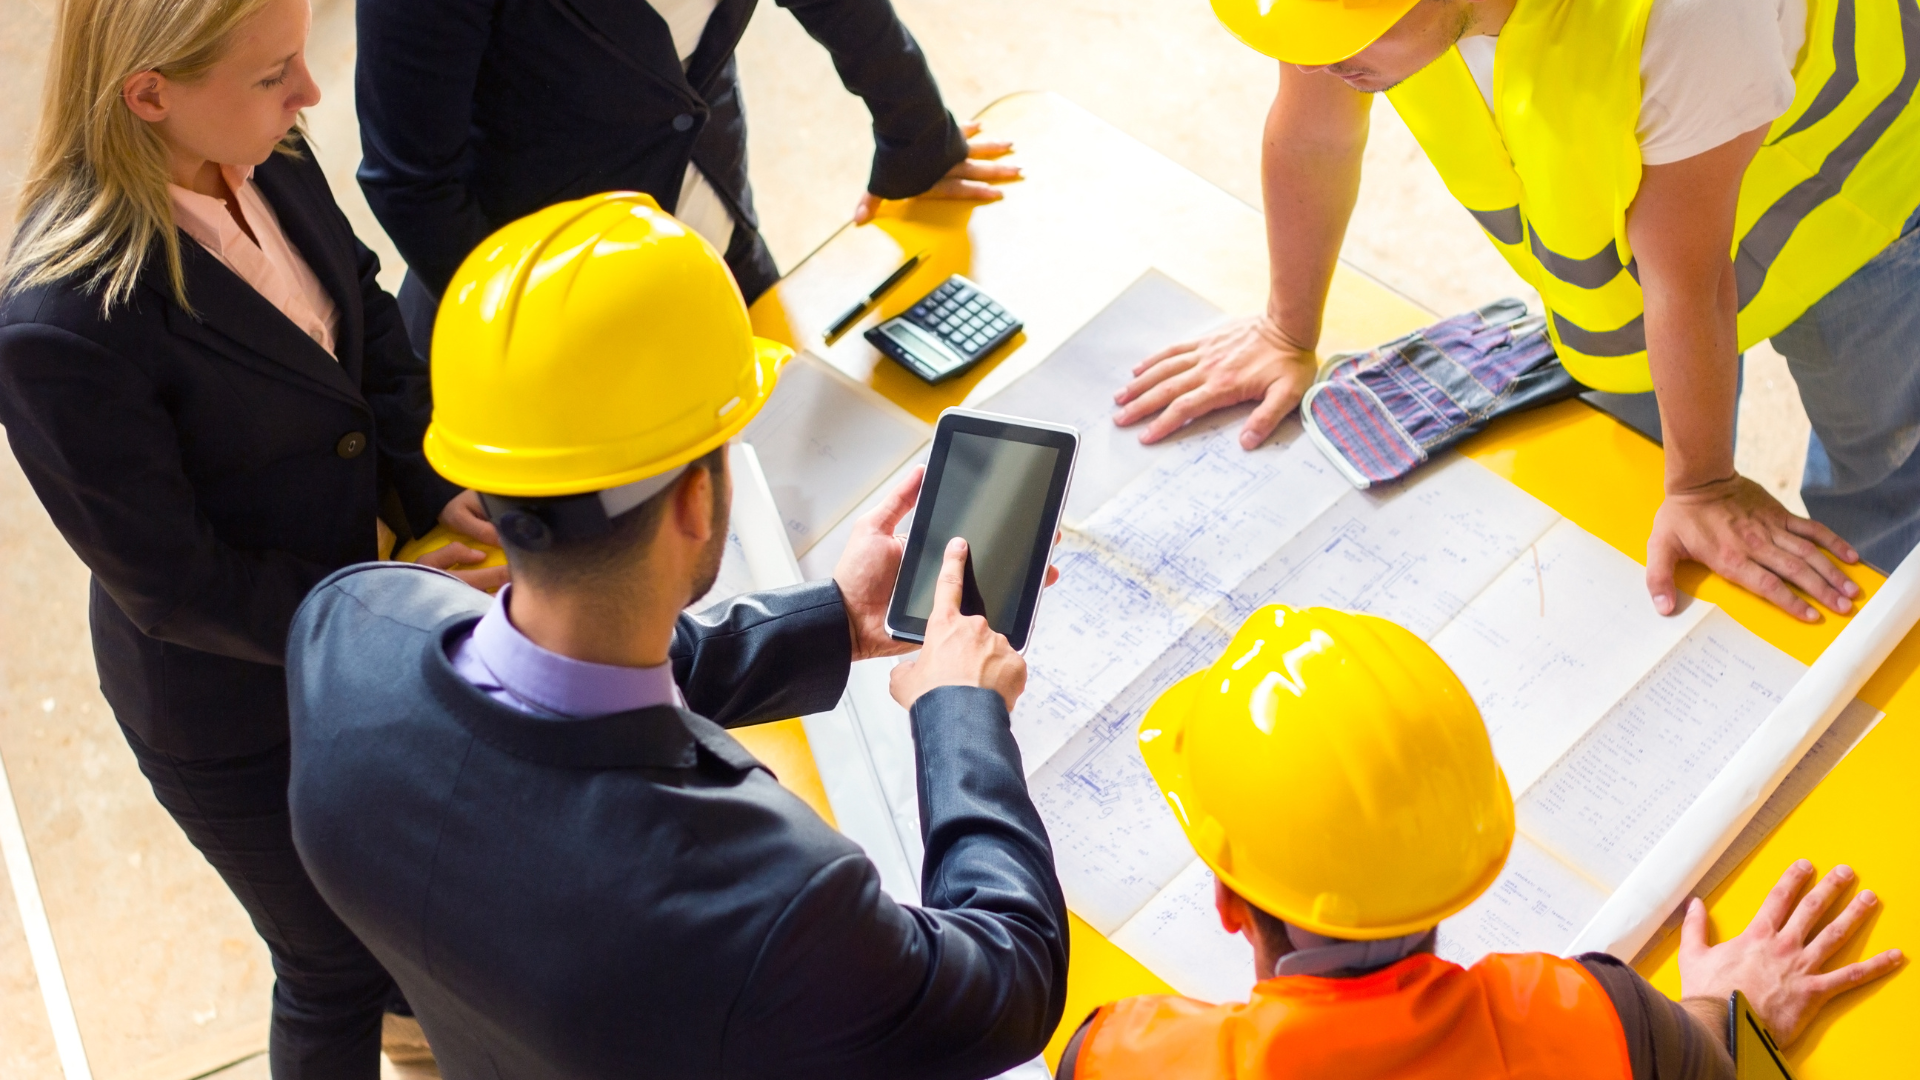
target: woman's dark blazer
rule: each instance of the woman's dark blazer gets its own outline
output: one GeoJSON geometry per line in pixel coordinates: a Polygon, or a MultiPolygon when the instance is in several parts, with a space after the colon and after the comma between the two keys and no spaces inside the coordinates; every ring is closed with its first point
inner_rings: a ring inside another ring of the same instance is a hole
{"type": "Polygon", "coordinates": [[[420,449],[431,406],[426,365],[409,347],[395,303],[376,283],[377,258],[355,238],[312,156],[276,154],[253,175],[291,241],[337,305],[336,360],[198,243],[180,236],[190,314],[172,299],[162,260],[154,257],[130,301],[103,316],[99,294],[72,280],[21,291],[0,302],[0,419],[19,464],[57,527],[91,572],[90,622],[101,688],[119,720],[153,748],[190,760],[237,756],[272,747],[288,737],[283,651],[293,613],[312,586],[340,567],[376,558],[376,512],[381,506],[402,537],[426,531],[458,488],[432,473],[420,449]]]}

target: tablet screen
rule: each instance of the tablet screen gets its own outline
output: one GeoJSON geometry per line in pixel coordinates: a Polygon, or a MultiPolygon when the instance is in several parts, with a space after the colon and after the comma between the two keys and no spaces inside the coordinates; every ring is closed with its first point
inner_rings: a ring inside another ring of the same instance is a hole
{"type": "Polygon", "coordinates": [[[894,626],[920,635],[931,610],[945,546],[956,535],[968,540],[970,560],[963,610],[985,615],[991,627],[1022,647],[1057,522],[1076,441],[1071,433],[1022,425],[1010,419],[950,414],[941,420],[892,609],[894,626]]]}

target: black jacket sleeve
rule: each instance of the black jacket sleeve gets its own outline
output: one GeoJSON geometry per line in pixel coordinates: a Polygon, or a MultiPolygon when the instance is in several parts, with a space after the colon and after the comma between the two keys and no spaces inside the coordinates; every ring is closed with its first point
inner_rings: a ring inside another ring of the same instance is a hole
{"type": "Polygon", "coordinates": [[[1735,1080],[1734,1066],[1722,1036],[1708,1030],[1678,1003],[1657,990],[1628,965],[1605,953],[1585,953],[1576,960],[1592,974],[1609,996],[1621,1021],[1634,1080],[1735,1080]]]}
{"type": "Polygon", "coordinates": [[[373,211],[410,268],[439,295],[465,256],[492,231],[468,181],[473,159],[472,118],[479,73],[491,33],[496,5],[489,0],[359,0],[357,10],[356,108],[359,116],[364,158],[357,175],[373,211]]]}
{"type": "Polygon", "coordinates": [[[19,323],[0,330],[0,394],[9,442],[26,476],[57,527],[120,608],[146,635],[203,651],[265,664],[282,665],[290,619],[309,589],[334,569],[278,550],[240,551],[221,541],[200,511],[180,457],[181,438],[155,387],[136,364],[69,331],[38,323],[19,323]]]}
{"type": "Polygon", "coordinates": [[[863,856],[830,863],[789,903],[728,1020],[726,1076],[978,1078],[993,1076],[1038,1054],[1058,1024],[1063,1008],[1068,959],[1067,913],[1045,829],[1029,797],[1004,704],[994,690],[945,686],[923,696],[912,708],[925,853],[922,908],[903,907],[880,892],[876,870],[863,856]]]}
{"type": "Polygon", "coordinates": [[[944,105],[929,66],[915,39],[897,17],[890,0],[777,0],[792,13],[814,39],[827,48],[845,88],[863,99],[872,117],[876,151],[867,190],[884,198],[898,199],[921,195],[966,157],[966,143],[959,126],[944,105]]]}
{"type": "Polygon", "coordinates": [[[675,678],[690,709],[726,727],[737,727],[831,710],[844,691],[851,659],[851,630],[839,587],[830,580],[737,597],[700,613],[679,615],[670,649],[675,678]]]}
{"type": "Polygon", "coordinates": [[[431,416],[432,404],[428,364],[413,351],[396,301],[378,284],[379,258],[356,238],[354,242],[365,319],[362,391],[375,415],[382,476],[395,488],[415,538],[433,528],[443,507],[462,489],[440,476],[427,462],[421,445],[431,416]]]}

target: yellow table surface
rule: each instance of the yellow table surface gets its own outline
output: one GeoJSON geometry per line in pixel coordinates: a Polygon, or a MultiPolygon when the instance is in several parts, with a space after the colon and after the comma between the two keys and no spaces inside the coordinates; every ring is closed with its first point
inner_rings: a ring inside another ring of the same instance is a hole
{"type": "MultiPolygon", "coordinates": [[[[983,384],[986,394],[1037,364],[1148,268],[1157,268],[1228,311],[1253,311],[1265,301],[1267,264],[1261,217],[1254,210],[1057,95],[1031,92],[1001,99],[978,116],[990,136],[1013,139],[1025,177],[996,204],[888,203],[874,225],[841,229],[752,307],[756,332],[811,350],[928,421],[983,384]],[[964,378],[930,388],[879,355],[859,331],[895,314],[956,271],[966,274],[1027,322],[1024,334],[964,378]],[[929,258],[864,321],[830,347],[823,343],[824,327],[911,254],[924,250],[929,258]]],[[[1908,719],[1920,710],[1920,634],[1905,641],[1860,695],[1888,716],[1866,739],[1709,899],[1716,935],[1738,933],[1788,862],[1804,856],[1823,869],[1845,860],[1884,898],[1881,910],[1844,956],[1849,960],[1894,945],[1920,947],[1907,904],[1920,908],[1920,870],[1897,822],[1920,820],[1920,788],[1908,771],[1920,758],[1920,733],[1908,719]]],[[[1660,495],[1661,451],[1629,429],[1576,401],[1499,422],[1464,447],[1467,454],[1642,563],[1646,539],[1660,495]]],[[[1828,1008],[1790,1055],[1806,1080],[1895,1071],[1898,1017],[1920,1008],[1920,980],[1901,972],[1828,1008]]],[[[1322,353],[1375,345],[1432,321],[1435,315],[1343,264],[1329,298],[1322,353]]],[[[1075,917],[1066,1012],[1047,1056],[1054,1061],[1069,1032],[1096,1005],[1125,995],[1169,991],[1168,986],[1075,917]]],[[[1806,626],[1696,566],[1680,582],[1801,662],[1810,663],[1840,629],[1842,619],[1806,626]]],[[[832,820],[799,722],[792,721],[735,732],[791,786],[832,820]]],[[[1670,940],[1643,962],[1641,971],[1670,994],[1679,991],[1670,940]]],[[[1864,568],[1853,575],[1870,591],[1882,580],[1864,568]]],[[[1115,357],[1115,388],[1135,358],[1115,357]]]]}

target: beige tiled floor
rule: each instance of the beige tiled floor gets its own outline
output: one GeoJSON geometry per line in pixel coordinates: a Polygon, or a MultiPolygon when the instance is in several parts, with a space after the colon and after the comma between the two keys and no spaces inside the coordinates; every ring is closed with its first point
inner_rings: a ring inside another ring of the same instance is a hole
{"type": "MultiPolygon", "coordinates": [[[[235,902],[153,802],[95,688],[84,615],[85,573],[56,534],[9,456],[0,455],[0,754],[8,767],[93,1071],[104,1080],[182,1080],[233,1061],[260,1043],[271,976],[266,956],[235,902]]],[[[1230,40],[1197,0],[896,0],[928,54],[955,113],[966,116],[1003,94],[1033,87],[1060,91],[1234,194],[1257,205],[1259,130],[1274,79],[1273,65],[1230,40]]],[[[839,88],[827,57],[784,11],[763,3],[740,50],[759,207],[774,255],[789,267],[843,221],[863,186],[871,147],[863,107],[839,88]]],[[[1403,126],[1385,106],[1376,109],[1362,202],[1345,243],[1349,260],[1437,312],[1449,312],[1523,289],[1445,192],[1403,126]]],[[[401,269],[351,181],[359,150],[351,103],[351,0],[318,0],[310,59],[328,97],[309,117],[320,156],[351,219],[388,264],[384,280],[396,286],[401,269]]],[[[10,194],[24,164],[55,0],[0,0],[0,173],[10,194]]],[[[51,1080],[61,1074],[9,893],[0,892],[0,1075],[10,1080],[51,1080]]],[[[1783,494],[1795,487],[1806,424],[1782,364],[1756,356],[1742,419],[1741,465],[1783,494]]],[[[264,1058],[254,1057],[217,1074],[227,1080],[265,1077],[264,1058]]],[[[1151,228],[1152,206],[1112,227],[1151,228]]]]}

